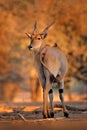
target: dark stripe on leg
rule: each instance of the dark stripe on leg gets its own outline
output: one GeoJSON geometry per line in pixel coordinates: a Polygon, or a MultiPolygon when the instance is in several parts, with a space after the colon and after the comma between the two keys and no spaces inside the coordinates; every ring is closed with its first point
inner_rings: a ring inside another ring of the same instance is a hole
{"type": "Polygon", "coordinates": [[[49,91],[49,94],[52,94],[53,92],[53,90],[51,88],[49,91]]]}
{"type": "Polygon", "coordinates": [[[63,89],[59,89],[59,93],[63,93],[63,89]]]}

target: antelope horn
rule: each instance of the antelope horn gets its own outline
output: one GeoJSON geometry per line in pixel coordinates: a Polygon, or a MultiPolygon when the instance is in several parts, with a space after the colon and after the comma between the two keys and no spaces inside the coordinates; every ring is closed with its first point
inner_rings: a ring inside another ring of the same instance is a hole
{"type": "Polygon", "coordinates": [[[31,38],[31,34],[27,33],[24,33],[30,38],[31,38]]]}
{"type": "Polygon", "coordinates": [[[37,29],[37,25],[36,21],[34,25],[34,29],[32,33],[33,35],[37,29]]]}
{"type": "Polygon", "coordinates": [[[47,25],[47,27],[43,30],[42,34],[45,34],[47,31],[55,22],[53,21],[51,24],[47,25]]]}

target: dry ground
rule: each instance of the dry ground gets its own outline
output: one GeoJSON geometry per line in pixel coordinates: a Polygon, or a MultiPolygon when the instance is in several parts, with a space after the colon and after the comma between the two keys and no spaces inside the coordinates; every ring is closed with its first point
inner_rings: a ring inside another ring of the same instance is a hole
{"type": "Polygon", "coordinates": [[[64,130],[78,130],[76,129],[83,130],[87,130],[87,102],[73,102],[71,103],[66,103],[66,105],[69,111],[70,115],[70,117],[68,118],[64,118],[63,115],[61,107],[61,104],[57,103],[54,103],[55,113],[55,118],[53,119],[43,119],[42,116],[42,103],[1,103],[0,106],[0,130],[26,130],[37,130],[35,129],[41,130],[45,129],[46,130],[51,129],[57,130],[55,129],[64,130]]]}

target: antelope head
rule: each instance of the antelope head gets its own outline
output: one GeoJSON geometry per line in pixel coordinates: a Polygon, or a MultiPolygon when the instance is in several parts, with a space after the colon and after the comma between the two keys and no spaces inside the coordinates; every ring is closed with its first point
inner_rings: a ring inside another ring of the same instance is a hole
{"type": "Polygon", "coordinates": [[[41,32],[43,33],[37,33],[37,23],[34,24],[34,29],[32,33],[30,34],[31,33],[26,33],[26,34],[29,38],[30,39],[30,43],[28,47],[30,51],[31,50],[38,50],[41,46],[43,42],[43,38],[44,40],[46,38],[48,29],[55,23],[53,22],[50,24],[46,26],[48,27],[44,27],[46,28],[41,32]]]}

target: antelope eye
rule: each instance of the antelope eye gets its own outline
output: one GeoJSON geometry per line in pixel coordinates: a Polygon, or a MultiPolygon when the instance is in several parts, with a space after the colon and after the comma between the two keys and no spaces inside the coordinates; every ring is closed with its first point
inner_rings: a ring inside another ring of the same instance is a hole
{"type": "Polygon", "coordinates": [[[39,37],[36,39],[40,40],[42,38],[39,37]]]}

